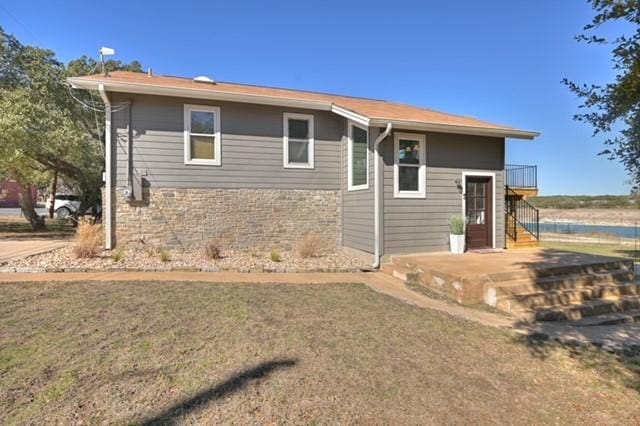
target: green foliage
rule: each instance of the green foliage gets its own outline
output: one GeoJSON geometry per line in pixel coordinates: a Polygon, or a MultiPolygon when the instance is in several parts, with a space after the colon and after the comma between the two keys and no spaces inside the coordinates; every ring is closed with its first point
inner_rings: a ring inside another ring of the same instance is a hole
{"type": "Polygon", "coordinates": [[[449,222],[450,226],[451,233],[455,235],[464,235],[465,231],[465,221],[463,217],[459,215],[456,215],[451,217],[449,222]]]}
{"type": "Polygon", "coordinates": [[[640,196],[625,196],[603,195],[601,196],[545,196],[529,197],[528,201],[536,207],[541,208],[574,209],[581,208],[640,208],[640,196]]]}
{"type": "Polygon", "coordinates": [[[272,262],[281,262],[282,260],[281,254],[276,249],[272,249],[270,253],[270,258],[272,262]]]}
{"type": "Polygon", "coordinates": [[[166,263],[171,261],[171,255],[169,251],[165,249],[161,249],[159,253],[160,258],[161,262],[162,262],[166,263]]]}
{"type": "Polygon", "coordinates": [[[597,13],[592,22],[584,27],[585,32],[590,32],[598,29],[606,23],[617,21],[625,21],[630,29],[630,35],[623,34],[611,41],[599,36],[582,34],[576,37],[578,41],[594,44],[612,46],[612,56],[613,68],[616,74],[615,81],[603,85],[595,85],[577,84],[566,79],[562,82],[584,102],[579,107],[585,111],[574,116],[576,120],[588,123],[594,128],[594,135],[599,133],[610,134],[605,141],[607,148],[600,153],[621,162],[630,175],[633,191],[640,190],[640,2],[636,0],[588,0],[597,13]],[[614,130],[620,128],[619,132],[614,130]]]}
{"type": "Polygon", "coordinates": [[[112,260],[117,263],[118,263],[124,260],[126,253],[126,251],[124,247],[119,247],[112,255],[112,260]]]}
{"type": "MultiPolygon", "coordinates": [[[[33,185],[46,186],[55,170],[63,177],[66,183],[76,186],[81,196],[84,208],[99,201],[103,170],[104,108],[99,98],[89,93],[73,91],[66,82],[66,76],[92,74],[98,68],[95,60],[85,57],[71,62],[68,67],[56,59],[53,51],[36,47],[22,45],[13,35],[7,34],[0,26],[0,179],[14,180],[25,186],[33,185]]],[[[141,71],[140,63],[123,64],[118,61],[108,61],[107,69],[125,69],[141,71]]]]}

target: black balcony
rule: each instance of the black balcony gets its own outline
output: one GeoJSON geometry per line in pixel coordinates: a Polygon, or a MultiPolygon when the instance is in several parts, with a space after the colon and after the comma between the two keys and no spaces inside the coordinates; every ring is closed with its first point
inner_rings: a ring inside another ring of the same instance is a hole
{"type": "Polygon", "coordinates": [[[506,186],[511,188],[528,189],[537,189],[537,166],[533,165],[521,165],[507,164],[505,167],[506,186]]]}

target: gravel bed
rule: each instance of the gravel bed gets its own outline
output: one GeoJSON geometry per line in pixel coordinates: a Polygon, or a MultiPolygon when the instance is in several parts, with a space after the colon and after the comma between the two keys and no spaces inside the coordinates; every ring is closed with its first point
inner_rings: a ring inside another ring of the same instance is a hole
{"type": "Polygon", "coordinates": [[[129,247],[123,250],[122,258],[118,261],[113,259],[118,250],[105,250],[95,257],[83,259],[78,258],[74,255],[72,245],[48,252],[10,261],[0,265],[0,272],[81,272],[104,271],[202,271],[206,272],[225,271],[252,272],[350,272],[359,271],[370,266],[360,258],[341,251],[326,252],[317,257],[301,258],[294,252],[280,251],[281,262],[271,261],[271,252],[256,251],[251,253],[228,250],[223,251],[221,259],[208,259],[202,249],[190,251],[186,250],[167,250],[170,260],[163,262],[158,251],[139,247],[129,247]]]}

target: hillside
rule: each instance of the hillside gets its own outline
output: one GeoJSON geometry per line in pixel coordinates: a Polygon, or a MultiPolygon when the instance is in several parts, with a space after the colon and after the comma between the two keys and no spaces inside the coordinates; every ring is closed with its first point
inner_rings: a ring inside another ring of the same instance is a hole
{"type": "Polygon", "coordinates": [[[529,197],[528,201],[532,203],[535,207],[543,209],[573,209],[584,208],[607,209],[617,208],[640,209],[640,196],[619,196],[615,195],[579,196],[574,196],[556,195],[554,196],[545,196],[529,197]]]}

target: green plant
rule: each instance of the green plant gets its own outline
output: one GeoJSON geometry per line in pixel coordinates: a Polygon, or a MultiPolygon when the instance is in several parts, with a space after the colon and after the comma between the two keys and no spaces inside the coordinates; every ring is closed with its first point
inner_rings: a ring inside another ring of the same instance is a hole
{"type": "Polygon", "coordinates": [[[95,257],[101,250],[103,243],[103,237],[102,226],[89,223],[85,221],[81,221],[78,225],[74,242],[73,253],[79,258],[88,258],[95,257]]]}
{"type": "Polygon", "coordinates": [[[459,215],[456,215],[451,217],[449,223],[452,235],[464,235],[465,231],[465,221],[463,217],[459,215]]]}
{"type": "Polygon", "coordinates": [[[112,260],[117,263],[121,262],[125,257],[125,248],[123,247],[119,247],[112,255],[112,260]]]}
{"type": "Polygon", "coordinates": [[[165,263],[171,261],[171,255],[169,251],[164,249],[161,249],[159,253],[160,259],[161,261],[165,263]]]}
{"type": "Polygon", "coordinates": [[[205,245],[205,254],[207,258],[212,259],[219,259],[222,257],[220,248],[216,240],[209,240],[205,245]]]}
{"type": "Polygon", "coordinates": [[[270,257],[271,261],[276,262],[281,262],[282,258],[281,259],[281,255],[277,250],[273,249],[270,254],[270,257]]]}

